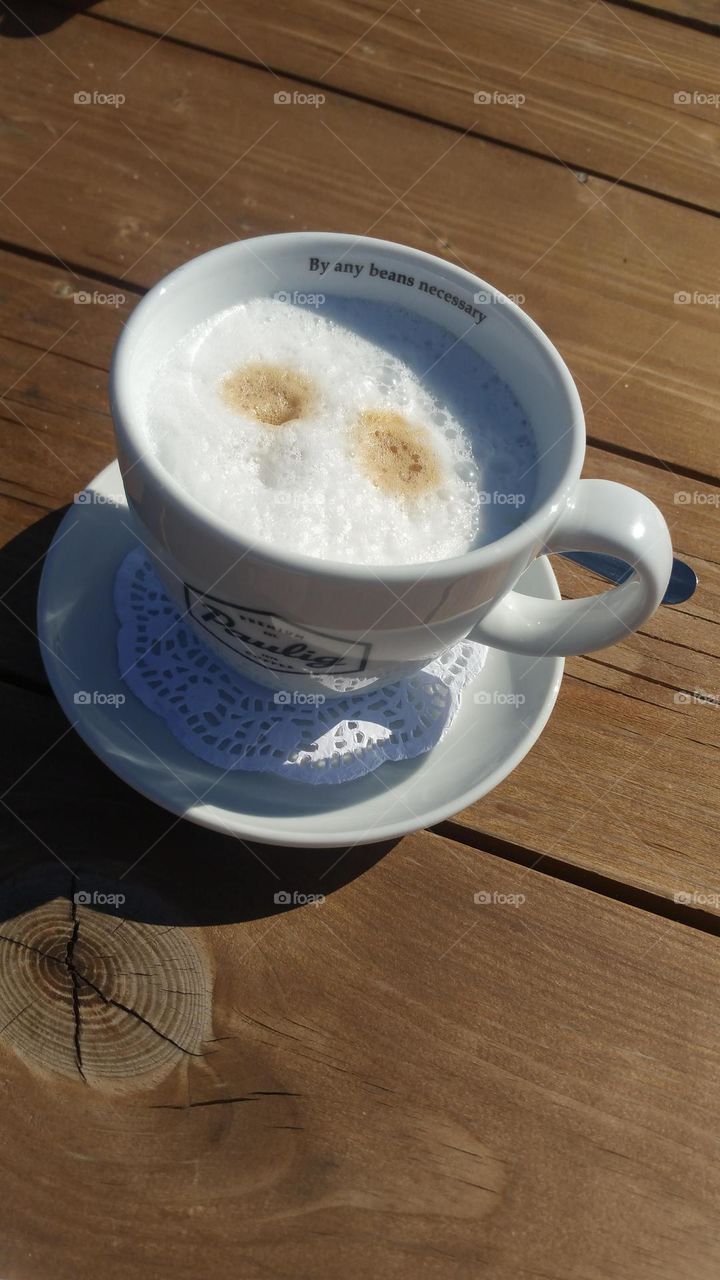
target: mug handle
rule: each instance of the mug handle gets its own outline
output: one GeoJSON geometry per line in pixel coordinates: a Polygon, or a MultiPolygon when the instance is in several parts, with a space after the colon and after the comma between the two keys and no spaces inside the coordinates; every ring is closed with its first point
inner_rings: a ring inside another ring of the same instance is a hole
{"type": "Polygon", "coordinates": [[[642,625],[657,609],[667,588],[672,567],[672,548],[667,524],[657,507],[644,495],[624,485],[603,479],[580,479],[565,510],[549,536],[541,552],[592,551],[609,554],[627,562],[635,570],[633,578],[595,596],[563,601],[542,600],[511,589],[469,633],[468,638],[492,647],[533,656],[570,656],[596,650],[617,642],[642,625]]]}

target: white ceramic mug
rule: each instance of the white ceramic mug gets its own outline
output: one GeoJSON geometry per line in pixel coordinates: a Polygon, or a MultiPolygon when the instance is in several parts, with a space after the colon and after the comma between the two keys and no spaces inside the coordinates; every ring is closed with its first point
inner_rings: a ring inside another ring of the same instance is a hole
{"type": "Polygon", "coordinates": [[[162,581],[204,643],[228,663],[256,682],[289,691],[335,693],[408,676],[463,637],[531,655],[569,655],[603,648],[641,626],[659,605],[670,577],[672,555],[667,523],[650,499],[631,489],[605,480],[579,479],[585,452],[584,418],[577,390],[560,355],[532,319],[496,290],[465,270],[423,252],[389,242],[337,233],[304,232],[272,235],[227,245],[188,262],[155,285],[131,315],[117,343],[110,376],[111,403],[126,494],[137,530],[162,581]],[[437,323],[478,351],[513,391],[531,423],[538,443],[537,484],[533,503],[511,532],[454,558],[418,565],[364,566],[311,558],[245,538],[184,491],[147,448],[141,409],[149,378],[171,346],[190,328],[220,310],[251,297],[319,293],[395,302],[437,323]],[[630,581],[594,596],[571,601],[539,600],[512,589],[535,556],[565,550],[603,551],[630,563],[636,571],[630,581]]]}

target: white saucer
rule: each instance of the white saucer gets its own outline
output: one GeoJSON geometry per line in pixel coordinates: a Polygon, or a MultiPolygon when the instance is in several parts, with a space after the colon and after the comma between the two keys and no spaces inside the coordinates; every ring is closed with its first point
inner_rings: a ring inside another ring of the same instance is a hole
{"type": "MultiPolygon", "coordinates": [[[[562,658],[535,659],[491,650],[483,673],[464,693],[461,708],[444,740],[428,753],[412,761],[384,764],[373,774],[349,783],[313,787],[268,774],[224,772],[190,754],[171,734],[163,721],[145,707],[120,680],[116,652],[117,623],[111,599],[116,568],[134,544],[118,466],[113,462],[85,490],[94,500],[72,506],[60,525],[45,560],[38,601],[38,631],[48,678],[63,709],[89,747],[120,777],[145,796],[174,813],[224,833],[262,842],[313,847],[343,846],[391,839],[444,820],[489,792],[515,768],[538,739],[556,702],[564,666],[562,658]],[[95,696],[93,701],[76,703],[80,690],[95,696]],[[122,706],[108,695],[124,694],[122,706]]],[[[519,581],[522,591],[543,598],[560,598],[556,580],[546,558],[535,561],[519,581]]]]}

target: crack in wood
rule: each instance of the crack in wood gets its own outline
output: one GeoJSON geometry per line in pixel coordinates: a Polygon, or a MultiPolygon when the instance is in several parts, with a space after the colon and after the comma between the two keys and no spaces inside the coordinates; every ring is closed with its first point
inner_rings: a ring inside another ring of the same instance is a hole
{"type": "MultiPolygon", "coordinates": [[[[76,1067],[80,1076],[85,1083],[89,1083],[84,1069],[81,1046],[81,1031],[82,1023],[80,1003],[80,989],[83,985],[94,992],[105,1004],[116,1008],[138,1021],[157,1036],[185,1055],[203,1058],[210,1055],[206,1052],[198,1052],[187,1047],[159,1028],[137,1010],[114,997],[106,994],[75,962],[75,949],[79,939],[80,923],[76,900],[77,880],[73,879],[69,896],[71,930],[66,944],[64,956],[55,955],[39,947],[4,933],[0,933],[0,942],[4,942],[37,955],[62,969],[68,974],[71,983],[74,1030],[73,1042],[76,1067]]],[[[31,1001],[0,1028],[0,1034],[33,1005],[31,1001]]],[[[192,996],[193,992],[178,991],[177,994],[192,996]]]]}
{"type": "Polygon", "coordinates": [[[79,998],[79,981],[75,970],[73,956],[79,932],[80,921],[78,916],[76,896],[77,888],[77,880],[74,875],[71,880],[70,903],[70,919],[72,926],[71,933],[67,943],[65,958],[65,964],[71,977],[74,1027],[74,1044],[75,1058],[78,1072],[84,1082],[88,1083],[83,1067],[80,1037],[81,1029],[81,1020],[79,998]]]}
{"type": "Polygon", "coordinates": [[[19,939],[0,933],[0,941],[5,941],[26,950],[33,952],[54,963],[61,967],[65,967],[65,960],[31,944],[26,943],[19,939]]]}
{"type": "Polygon", "coordinates": [[[31,1001],[10,1018],[0,1029],[0,1034],[1,1034],[26,1011],[34,1005],[35,1001],[31,1001]]]}
{"type": "Polygon", "coordinates": [[[204,1107],[237,1103],[248,1103],[260,1100],[256,1097],[250,1096],[246,1097],[242,1096],[237,1097],[205,1100],[184,1104],[155,1104],[149,1109],[185,1110],[204,1107]]]}
{"type": "MultiPolygon", "coordinates": [[[[212,1106],[239,1103],[255,1102],[265,1097],[275,1097],[298,1098],[304,1095],[282,1090],[267,1090],[265,1091],[255,1091],[250,1095],[196,1101],[184,1104],[157,1104],[150,1109],[160,1109],[183,1110],[212,1106]]],[[[272,1126],[276,1127],[291,1128],[297,1126],[272,1126]]]]}
{"type": "Polygon", "coordinates": [[[80,982],[84,983],[94,991],[104,1003],[117,1008],[136,1019],[162,1039],[176,1048],[181,1052],[190,1056],[204,1058],[209,1054],[192,1050],[181,1044],[168,1034],[162,1031],[136,1010],[116,999],[107,995],[86,976],[76,971],[80,982]]]}

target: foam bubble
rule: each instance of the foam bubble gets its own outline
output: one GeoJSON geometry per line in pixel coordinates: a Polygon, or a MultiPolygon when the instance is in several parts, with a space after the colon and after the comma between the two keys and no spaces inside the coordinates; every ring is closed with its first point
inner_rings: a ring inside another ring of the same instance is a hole
{"type": "Polygon", "coordinates": [[[248,539],[326,559],[370,564],[422,562],[460,554],[477,542],[482,516],[478,492],[483,486],[482,457],[474,456],[470,432],[429,391],[409,364],[340,322],[275,300],[257,298],[221,312],[187,334],[162,362],[150,387],[146,407],[149,442],[163,465],[193,497],[248,539]]]}

